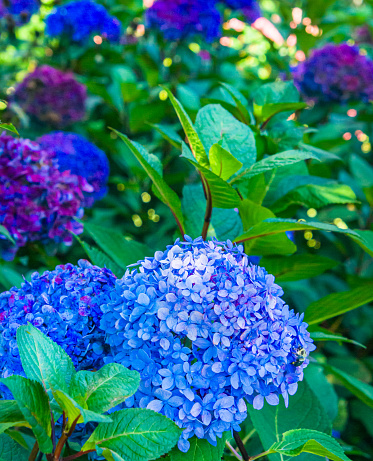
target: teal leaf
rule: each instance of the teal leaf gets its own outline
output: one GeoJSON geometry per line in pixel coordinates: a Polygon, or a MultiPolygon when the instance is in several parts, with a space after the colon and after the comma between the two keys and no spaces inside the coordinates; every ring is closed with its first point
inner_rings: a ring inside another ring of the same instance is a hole
{"type": "Polygon", "coordinates": [[[209,161],[203,144],[197,133],[196,129],[193,125],[188,115],[178,100],[174,96],[168,88],[164,87],[167,93],[180,121],[185,133],[187,138],[194,157],[199,164],[204,167],[209,169],[209,161]]]}
{"type": "Polygon", "coordinates": [[[165,139],[171,144],[175,147],[180,149],[181,147],[182,139],[174,129],[170,126],[158,124],[151,124],[151,126],[159,132],[162,136],[165,139]]]}
{"type": "Polygon", "coordinates": [[[276,82],[265,84],[259,87],[259,89],[255,92],[254,97],[255,104],[259,106],[263,106],[267,104],[280,103],[297,103],[299,100],[299,93],[293,82],[276,81],[276,82]]]}
{"type": "Polygon", "coordinates": [[[184,234],[183,227],[184,218],[181,211],[181,203],[179,198],[175,192],[171,189],[163,179],[159,171],[156,170],[149,162],[144,154],[146,151],[138,144],[133,142],[125,135],[115,130],[113,130],[123,141],[131,151],[147,173],[152,181],[157,192],[157,196],[169,207],[177,222],[181,233],[184,234]]]}
{"type": "Polygon", "coordinates": [[[29,379],[35,380],[42,384],[46,392],[50,395],[52,389],[56,388],[67,391],[69,385],[73,375],[76,373],[71,359],[65,351],[58,345],[29,323],[27,326],[20,326],[17,330],[17,342],[23,369],[29,379]]]}
{"type": "Polygon", "coordinates": [[[318,276],[326,271],[331,269],[338,265],[338,262],[326,257],[317,255],[307,254],[297,254],[286,257],[272,256],[265,257],[261,260],[260,265],[266,268],[267,271],[276,277],[276,282],[287,282],[300,280],[318,276]]]}
{"type": "Polygon", "coordinates": [[[151,410],[135,408],[118,411],[112,414],[113,422],[108,424],[100,424],[94,431],[82,448],[82,451],[95,449],[96,445],[102,449],[106,448],[117,454],[128,461],[146,461],[150,459],[156,459],[166,453],[176,445],[181,433],[181,429],[171,420],[151,410]]]}
{"type": "Polygon", "coordinates": [[[225,149],[219,144],[213,144],[210,150],[209,155],[211,168],[212,172],[226,181],[242,167],[242,163],[235,158],[232,154],[225,149]]]}
{"type": "Polygon", "coordinates": [[[327,434],[313,430],[303,429],[298,430],[292,430],[287,432],[282,435],[282,440],[272,445],[270,452],[292,457],[297,456],[304,452],[314,454],[335,461],[350,461],[337,441],[327,434]]]}
{"type": "Polygon", "coordinates": [[[0,461],[16,461],[27,460],[29,455],[29,451],[19,444],[6,434],[0,434],[0,461]]]}
{"type": "Polygon", "coordinates": [[[24,418],[30,425],[38,443],[41,451],[44,453],[50,453],[54,450],[51,438],[51,415],[48,397],[42,386],[39,382],[27,379],[23,377],[14,375],[0,380],[11,391],[24,418]]]}
{"type": "Polygon", "coordinates": [[[70,393],[73,398],[85,403],[88,409],[97,413],[104,413],[123,402],[129,397],[135,393],[140,383],[140,374],[136,371],[132,371],[119,364],[111,363],[103,366],[98,372],[84,371],[80,371],[73,377],[70,389],[70,393]]]}
{"type": "Polygon", "coordinates": [[[372,287],[368,285],[366,286],[363,285],[352,290],[343,292],[333,293],[310,304],[306,310],[305,315],[305,321],[311,325],[320,323],[326,320],[345,313],[357,308],[370,302],[373,301],[373,292],[372,287]]]}
{"type": "Polygon", "coordinates": [[[120,232],[90,223],[85,223],[84,226],[85,230],[89,233],[98,246],[121,268],[125,270],[129,264],[133,264],[140,260],[144,259],[145,256],[149,256],[153,253],[147,246],[132,240],[127,240],[120,232]]]}
{"type": "Polygon", "coordinates": [[[14,244],[15,242],[13,238],[10,234],[8,230],[2,225],[0,225],[0,234],[4,236],[10,241],[14,244]]]}

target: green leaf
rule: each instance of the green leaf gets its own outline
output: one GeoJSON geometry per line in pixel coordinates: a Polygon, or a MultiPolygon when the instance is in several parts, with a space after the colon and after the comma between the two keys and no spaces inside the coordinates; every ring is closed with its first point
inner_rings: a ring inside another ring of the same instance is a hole
{"type": "Polygon", "coordinates": [[[373,231],[365,231],[345,229],[341,229],[334,225],[318,222],[301,222],[290,219],[278,219],[268,219],[254,226],[246,232],[235,239],[235,242],[243,242],[247,240],[251,240],[289,231],[316,230],[320,230],[330,232],[342,233],[349,237],[370,254],[373,254],[373,231]]]}
{"type": "Polygon", "coordinates": [[[24,418],[30,425],[39,445],[41,451],[45,453],[50,453],[54,450],[51,438],[51,415],[48,397],[40,383],[36,381],[29,380],[23,377],[14,375],[4,379],[0,379],[3,384],[5,384],[12,393],[24,418]]]}
{"type": "Polygon", "coordinates": [[[27,460],[30,452],[23,447],[6,434],[0,434],[0,461],[20,461],[27,460]]]}
{"type": "Polygon", "coordinates": [[[3,235],[10,241],[14,244],[15,242],[13,238],[10,234],[8,230],[2,225],[0,225],[0,235],[3,235]]]}
{"type": "Polygon", "coordinates": [[[335,341],[339,343],[346,342],[363,348],[367,348],[363,344],[335,333],[329,331],[329,330],[319,327],[311,326],[307,329],[310,333],[311,338],[315,341],[335,341]]]}
{"type": "Polygon", "coordinates": [[[372,286],[365,286],[363,285],[352,290],[343,292],[333,293],[310,304],[306,310],[305,315],[305,321],[311,325],[314,324],[320,323],[326,320],[350,311],[368,303],[373,301],[373,293],[372,286]]]}
{"type": "MultiPolygon", "coordinates": [[[[289,240],[285,234],[279,234],[277,235],[270,235],[259,240],[252,240],[248,242],[245,242],[245,250],[247,254],[256,255],[268,255],[279,254],[284,255],[293,253],[297,250],[295,244],[289,240]]],[[[240,202],[239,209],[240,214],[244,228],[245,229],[249,229],[259,223],[268,218],[276,217],[275,216],[272,211],[247,199],[240,202]]]]}
{"type": "Polygon", "coordinates": [[[121,410],[112,414],[113,422],[108,424],[100,424],[95,430],[82,448],[82,451],[93,449],[98,445],[102,449],[107,448],[125,459],[129,461],[145,461],[151,459],[156,459],[169,451],[177,442],[182,431],[174,422],[164,416],[150,410],[137,408],[133,409],[121,410]]]}
{"type": "Polygon", "coordinates": [[[212,199],[212,206],[218,208],[235,208],[239,206],[240,202],[240,198],[236,190],[232,188],[229,184],[211,171],[205,168],[196,162],[188,158],[191,164],[195,166],[201,173],[207,182],[209,188],[211,193],[212,199]]]}
{"type": "Polygon", "coordinates": [[[184,219],[181,210],[181,203],[179,198],[175,192],[171,189],[163,179],[158,171],[149,163],[144,155],[145,150],[138,144],[130,141],[128,137],[115,130],[113,130],[124,142],[134,155],[147,173],[152,181],[158,193],[158,197],[169,207],[177,222],[182,233],[184,219]]]}
{"type": "Polygon", "coordinates": [[[80,416],[78,423],[98,422],[99,423],[109,423],[113,421],[110,416],[100,414],[93,411],[87,409],[84,400],[81,401],[82,405],[79,403],[67,393],[56,388],[53,392],[53,396],[61,408],[67,416],[68,420],[67,428],[70,428],[73,422],[80,416]]]}
{"type": "Polygon", "coordinates": [[[19,136],[19,134],[17,130],[13,125],[14,124],[8,123],[1,123],[0,121],[0,129],[4,129],[13,133],[19,136]]]}
{"type": "Polygon", "coordinates": [[[133,264],[140,260],[144,259],[145,256],[149,256],[153,253],[147,246],[134,241],[128,240],[119,232],[91,223],[85,223],[84,226],[85,230],[90,234],[93,239],[109,257],[113,259],[115,263],[125,270],[129,264],[133,264]]]}
{"type": "Polygon", "coordinates": [[[20,421],[24,419],[23,414],[20,409],[16,401],[14,400],[0,400],[0,423],[8,423],[20,421]]]}
{"type": "Polygon", "coordinates": [[[275,103],[271,103],[265,104],[262,106],[254,103],[254,115],[257,121],[260,123],[266,122],[275,115],[281,112],[291,111],[294,112],[306,108],[308,104],[301,102],[275,103]]]}
{"type": "Polygon", "coordinates": [[[56,388],[66,391],[75,372],[75,370],[71,359],[65,351],[58,345],[29,323],[27,326],[22,325],[17,330],[17,342],[23,369],[29,379],[36,380],[42,384],[46,392],[50,395],[52,389],[56,388]]]}
{"type": "Polygon", "coordinates": [[[2,434],[9,429],[13,427],[18,427],[25,426],[30,427],[30,426],[26,421],[22,420],[12,423],[13,422],[4,423],[0,423],[0,434],[2,434]]]}
{"type": "Polygon", "coordinates": [[[301,186],[292,190],[287,194],[272,205],[272,209],[276,212],[280,212],[293,205],[299,205],[317,209],[332,204],[357,203],[356,196],[352,189],[346,185],[333,182],[327,185],[309,184],[301,186]]]}
{"type": "Polygon", "coordinates": [[[0,281],[3,286],[7,289],[14,287],[20,288],[24,280],[22,276],[8,264],[7,263],[3,264],[0,263],[0,281]]]}
{"type": "Polygon", "coordinates": [[[190,119],[188,115],[178,100],[177,100],[169,89],[165,87],[163,87],[167,93],[181,123],[185,133],[189,142],[190,147],[197,162],[202,166],[209,169],[209,161],[203,144],[197,133],[197,132],[190,119]]]}
{"type": "Polygon", "coordinates": [[[220,84],[230,95],[234,101],[236,105],[240,115],[240,117],[244,123],[249,124],[251,123],[251,117],[249,112],[246,106],[247,102],[244,97],[237,89],[230,85],[226,83],[220,83],[220,84]]]}
{"type": "Polygon", "coordinates": [[[326,257],[317,255],[307,254],[298,254],[285,257],[271,256],[265,257],[261,260],[260,265],[266,268],[267,271],[276,277],[276,282],[288,282],[315,277],[338,265],[338,262],[326,257]]]}
{"type": "Polygon", "coordinates": [[[107,268],[113,272],[119,279],[124,275],[125,269],[121,267],[117,264],[108,256],[100,250],[96,248],[91,246],[87,243],[81,240],[76,234],[75,237],[79,242],[85,251],[91,262],[99,267],[103,268],[103,267],[107,268]]]}
{"type": "Polygon", "coordinates": [[[349,165],[352,173],[362,188],[368,188],[373,186],[373,167],[364,159],[357,155],[352,154],[349,161],[349,165]]]}
{"type": "Polygon", "coordinates": [[[256,148],[255,139],[252,130],[246,125],[237,120],[235,117],[222,107],[214,104],[205,106],[198,112],[196,122],[196,129],[207,151],[215,144],[220,142],[222,146],[232,154],[236,159],[242,163],[244,169],[249,168],[256,161],[256,148]]]}
{"type": "Polygon", "coordinates": [[[98,445],[96,448],[97,455],[102,456],[108,461],[126,461],[126,460],[122,458],[119,454],[107,448],[100,448],[98,445]]]}
{"type": "Polygon", "coordinates": [[[183,453],[176,447],[169,453],[170,461],[220,461],[222,457],[224,450],[225,446],[225,442],[227,438],[227,433],[223,433],[223,438],[217,438],[217,445],[215,446],[211,445],[206,439],[199,439],[195,436],[189,439],[190,447],[187,453],[183,453]]]}
{"type": "Polygon", "coordinates": [[[280,103],[297,103],[299,100],[299,93],[293,82],[278,81],[271,83],[265,84],[259,87],[259,89],[255,92],[254,97],[255,104],[259,106],[263,106],[267,104],[280,103]]]}
{"type": "Polygon", "coordinates": [[[209,155],[211,168],[212,172],[226,181],[242,167],[242,163],[235,158],[232,154],[225,149],[219,144],[213,144],[210,150],[209,155]]]}
{"type": "Polygon", "coordinates": [[[136,371],[132,371],[119,364],[113,363],[104,366],[96,372],[86,371],[80,371],[73,377],[70,389],[70,393],[72,397],[80,402],[84,401],[88,409],[97,413],[104,413],[122,402],[135,393],[140,383],[140,374],[136,371]]]}
{"type": "MultiPolygon", "coordinates": [[[[278,406],[271,406],[266,403],[261,410],[255,410],[252,405],[248,405],[248,410],[252,423],[257,431],[265,450],[269,449],[275,442],[280,442],[282,433],[296,429],[307,429],[316,430],[330,434],[331,432],[331,423],[327,414],[316,396],[305,381],[298,382],[298,389],[294,396],[289,396],[289,405],[287,409],[282,401],[278,406]]],[[[278,454],[269,455],[270,460],[283,461],[283,457],[278,454]]]]}
{"type": "Polygon", "coordinates": [[[301,430],[292,430],[283,434],[281,442],[277,442],[270,448],[270,452],[275,453],[279,453],[282,455],[294,457],[304,452],[314,454],[335,461],[350,461],[348,457],[344,454],[342,447],[329,435],[313,430],[299,429],[301,430]]]}
{"type": "Polygon", "coordinates": [[[155,124],[151,124],[151,126],[157,130],[163,137],[165,139],[175,147],[180,149],[181,147],[182,140],[180,136],[178,134],[172,127],[165,125],[155,124]]]}
{"type": "Polygon", "coordinates": [[[330,373],[336,377],[341,383],[345,387],[353,394],[367,405],[373,408],[373,386],[370,385],[346,373],[338,368],[325,364],[320,363],[324,368],[327,373],[330,373]]]}
{"type": "Polygon", "coordinates": [[[305,152],[297,150],[289,150],[268,157],[255,163],[251,168],[245,170],[230,181],[231,184],[243,178],[248,179],[252,177],[271,170],[303,161],[313,158],[314,159],[318,159],[317,155],[310,152],[305,152]]]}

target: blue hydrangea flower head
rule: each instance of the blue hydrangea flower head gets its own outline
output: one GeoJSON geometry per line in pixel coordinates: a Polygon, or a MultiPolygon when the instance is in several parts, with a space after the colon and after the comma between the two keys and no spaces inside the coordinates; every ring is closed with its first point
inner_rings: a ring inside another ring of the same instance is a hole
{"type": "Polygon", "coordinates": [[[104,336],[99,326],[102,315],[100,307],[110,301],[110,291],[114,288],[116,278],[110,270],[91,265],[88,261],[80,260],[77,266],[70,264],[58,266],[52,271],[46,271],[41,275],[34,273],[31,277],[31,281],[25,281],[20,288],[14,288],[0,294],[0,377],[6,377],[13,374],[24,375],[16,342],[16,331],[19,326],[31,323],[58,344],[68,353],[77,369],[87,369],[98,368],[102,366],[105,351],[104,336]]]}
{"type": "Polygon", "coordinates": [[[74,174],[83,176],[94,189],[92,193],[85,193],[86,201],[86,206],[92,206],[94,201],[100,199],[106,195],[107,191],[107,183],[109,175],[109,162],[105,153],[82,136],[74,133],[62,132],[55,132],[42,136],[38,141],[42,148],[54,152],[58,162],[59,171],[69,171],[74,174]]]}
{"type": "Polygon", "coordinates": [[[283,291],[263,268],[250,264],[242,246],[234,246],[231,242],[205,241],[200,237],[194,240],[186,236],[184,241],[177,241],[163,252],[158,250],[154,256],[139,262],[136,268],[129,268],[121,280],[117,281],[109,302],[102,307],[103,314],[100,326],[106,333],[112,356],[105,360],[117,362],[140,372],[142,379],[138,392],[126,402],[127,406],[146,407],[162,413],[173,420],[184,430],[178,444],[181,451],[188,451],[190,444],[188,439],[193,436],[207,439],[212,445],[226,430],[237,430],[248,414],[245,399],[257,409],[262,409],[265,400],[272,405],[277,405],[281,394],[287,406],[289,395],[296,393],[298,381],[303,380],[303,369],[308,363],[308,355],[315,347],[303,321],[303,315],[295,314],[281,298],[283,291]]]}
{"type": "Polygon", "coordinates": [[[98,34],[111,42],[118,42],[121,34],[121,26],[119,20],[109,14],[105,7],[91,0],[77,0],[57,7],[46,19],[46,34],[52,37],[66,36],[72,41],[82,44],[94,34],[98,34]]]}
{"type": "Polygon", "coordinates": [[[31,16],[39,10],[39,2],[36,0],[0,0],[0,19],[10,17],[13,19],[16,25],[21,25],[26,23],[30,20],[31,16]]]}
{"type": "Polygon", "coordinates": [[[256,0],[221,0],[221,3],[227,7],[233,10],[241,10],[245,15],[250,22],[253,22],[261,16],[260,8],[256,0]]]}
{"type": "Polygon", "coordinates": [[[293,73],[294,81],[300,91],[306,99],[312,100],[318,102],[337,102],[360,101],[367,102],[373,100],[373,62],[369,57],[360,54],[358,47],[344,43],[339,45],[329,44],[320,49],[314,50],[311,56],[305,61],[301,63],[294,69],[293,73]]]}
{"type": "Polygon", "coordinates": [[[166,40],[176,40],[192,38],[200,36],[208,42],[212,42],[221,35],[220,31],[222,19],[220,14],[215,5],[215,0],[156,0],[152,7],[149,8],[146,15],[148,27],[160,31],[166,40]]]}

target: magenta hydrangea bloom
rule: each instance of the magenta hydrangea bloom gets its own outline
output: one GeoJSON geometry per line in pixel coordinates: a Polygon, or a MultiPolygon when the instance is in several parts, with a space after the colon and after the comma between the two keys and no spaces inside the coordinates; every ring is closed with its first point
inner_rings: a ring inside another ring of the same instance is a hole
{"type": "Polygon", "coordinates": [[[92,193],[85,193],[85,206],[92,206],[95,200],[103,198],[107,192],[107,183],[109,175],[109,162],[105,153],[100,149],[82,136],[75,133],[59,132],[54,132],[38,138],[38,143],[45,149],[50,150],[55,153],[58,163],[60,171],[69,171],[74,174],[83,176],[94,189],[92,193]]]}
{"type": "MultiPolygon", "coordinates": [[[[80,260],[77,266],[70,264],[58,266],[52,271],[47,271],[42,274],[34,273],[29,281],[25,281],[20,288],[14,288],[0,294],[0,377],[4,378],[13,374],[24,375],[16,340],[16,332],[19,326],[29,322],[58,344],[68,353],[77,369],[89,369],[100,368],[103,364],[103,357],[108,346],[105,345],[104,334],[99,327],[102,314],[100,307],[110,300],[110,292],[114,286],[116,277],[110,270],[91,265],[88,261],[80,260]]],[[[0,393],[4,391],[6,398],[8,395],[4,386],[0,386],[0,393]]]]}
{"type": "Polygon", "coordinates": [[[293,73],[295,84],[306,99],[313,100],[319,102],[339,102],[358,101],[367,102],[373,100],[373,62],[369,57],[359,54],[359,48],[355,46],[350,46],[346,43],[338,45],[330,44],[314,51],[309,59],[301,63],[294,69],[293,73]]]}
{"type": "Polygon", "coordinates": [[[152,7],[148,9],[146,15],[148,27],[160,31],[167,40],[178,40],[192,38],[200,36],[210,43],[221,35],[220,31],[222,19],[220,14],[216,7],[216,0],[156,0],[152,7]]]}
{"type": "Polygon", "coordinates": [[[108,303],[101,307],[104,313],[100,326],[106,333],[113,357],[105,360],[117,362],[140,372],[142,378],[138,392],[126,401],[126,405],[152,409],[167,416],[184,429],[178,444],[180,451],[187,452],[190,445],[188,439],[193,436],[207,439],[212,445],[225,431],[238,430],[247,415],[246,401],[261,410],[266,400],[270,405],[278,405],[281,394],[287,406],[289,397],[297,391],[297,383],[303,379],[303,370],[309,362],[308,355],[315,347],[301,315],[294,313],[281,298],[283,291],[263,268],[251,264],[241,245],[237,246],[229,242],[205,241],[200,237],[194,240],[186,236],[184,242],[178,240],[164,252],[158,250],[153,257],[139,262],[134,269],[128,269],[122,279],[118,280],[108,303]]]}
{"type": "Polygon", "coordinates": [[[87,182],[85,178],[72,174],[68,171],[60,172],[58,168],[58,162],[53,153],[42,149],[40,145],[27,139],[18,139],[2,134],[0,138],[0,222],[9,232],[16,242],[15,247],[0,234],[0,248],[3,258],[12,260],[18,248],[24,246],[27,242],[38,241],[45,243],[58,243],[63,242],[68,245],[72,243],[73,238],[70,232],[77,234],[81,233],[83,229],[81,224],[75,221],[75,217],[82,218],[84,211],[82,206],[84,200],[83,191],[92,192],[93,188],[87,182]]]}
{"type": "Polygon", "coordinates": [[[39,2],[36,0],[0,0],[0,18],[9,18],[14,21],[15,25],[21,25],[26,23],[30,20],[31,16],[39,10],[39,2]]]}
{"type": "Polygon", "coordinates": [[[21,107],[26,113],[41,122],[46,123],[55,127],[64,127],[70,125],[83,119],[85,115],[86,87],[77,81],[71,72],[64,72],[49,66],[43,65],[35,69],[32,73],[28,74],[20,84],[16,88],[10,103],[15,103],[21,107]]]}

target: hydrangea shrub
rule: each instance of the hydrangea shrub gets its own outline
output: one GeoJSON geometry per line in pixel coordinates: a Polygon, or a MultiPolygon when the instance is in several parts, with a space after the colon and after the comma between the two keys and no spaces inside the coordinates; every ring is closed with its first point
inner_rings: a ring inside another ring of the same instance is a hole
{"type": "Polygon", "coordinates": [[[28,242],[39,241],[43,243],[58,243],[63,242],[68,245],[72,243],[72,232],[79,234],[83,229],[81,224],[74,220],[75,217],[81,218],[83,214],[84,192],[90,193],[94,190],[83,177],[73,174],[68,171],[61,172],[58,167],[58,161],[52,152],[42,149],[40,145],[27,139],[18,139],[2,134],[0,140],[0,222],[9,232],[16,242],[15,247],[0,234],[0,248],[4,259],[12,259],[18,248],[23,246],[28,242]]]}
{"type": "Polygon", "coordinates": [[[23,81],[17,86],[10,102],[15,103],[21,107],[25,113],[33,117],[41,123],[46,123],[55,127],[64,127],[70,125],[83,119],[85,115],[86,87],[77,81],[71,72],[64,72],[49,66],[44,65],[37,68],[25,77],[23,81]]]}
{"type": "Polygon", "coordinates": [[[189,451],[189,437],[206,438],[213,446],[224,431],[239,430],[239,426],[247,417],[245,399],[257,409],[262,409],[265,400],[271,405],[278,405],[281,394],[287,406],[289,397],[296,392],[298,382],[303,379],[303,370],[308,364],[307,356],[315,347],[303,321],[303,315],[295,314],[281,298],[283,291],[263,268],[250,264],[241,245],[237,246],[230,242],[204,241],[201,237],[193,240],[186,236],[186,241],[177,241],[164,252],[158,250],[153,257],[139,262],[139,268],[129,268],[123,278],[117,281],[109,302],[102,307],[104,313],[100,325],[107,334],[107,340],[111,348],[113,361],[140,372],[142,380],[138,391],[133,398],[127,400],[126,405],[152,409],[169,417],[184,429],[178,445],[181,452],[189,451]],[[299,350],[304,356],[299,362],[299,350]]]}
{"type": "Polygon", "coordinates": [[[102,198],[107,192],[107,183],[109,175],[109,163],[106,154],[83,136],[74,133],[58,132],[53,132],[38,139],[38,143],[45,149],[52,151],[55,155],[58,161],[58,167],[60,171],[70,171],[71,174],[83,176],[94,189],[92,193],[85,192],[86,202],[86,206],[92,206],[94,201],[102,198]]]}
{"type": "Polygon", "coordinates": [[[293,72],[294,81],[297,86],[306,99],[313,100],[317,102],[337,102],[360,101],[367,102],[373,100],[373,61],[367,56],[360,54],[358,47],[344,43],[339,45],[329,44],[319,49],[313,51],[309,59],[299,64],[293,72]]]}
{"type": "Polygon", "coordinates": [[[91,0],[77,0],[57,7],[46,19],[46,34],[52,37],[67,37],[72,41],[82,44],[94,34],[98,34],[111,42],[118,42],[120,38],[121,28],[119,20],[109,14],[105,7],[91,0]]]}
{"type": "Polygon", "coordinates": [[[26,23],[30,20],[31,16],[39,10],[39,2],[36,0],[0,0],[0,20],[3,18],[10,18],[14,21],[16,25],[21,25],[26,23]]]}
{"type": "Polygon", "coordinates": [[[25,325],[29,322],[58,344],[68,353],[77,369],[94,369],[102,366],[105,350],[104,335],[100,328],[100,322],[102,315],[101,306],[108,303],[116,278],[110,270],[91,265],[88,261],[80,260],[77,266],[70,264],[57,266],[55,270],[32,274],[30,281],[25,280],[20,288],[14,288],[0,294],[0,352],[1,364],[0,377],[5,378],[14,374],[24,376],[16,340],[16,331],[20,325],[25,325]]]}

